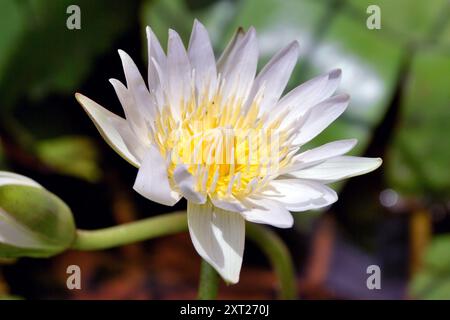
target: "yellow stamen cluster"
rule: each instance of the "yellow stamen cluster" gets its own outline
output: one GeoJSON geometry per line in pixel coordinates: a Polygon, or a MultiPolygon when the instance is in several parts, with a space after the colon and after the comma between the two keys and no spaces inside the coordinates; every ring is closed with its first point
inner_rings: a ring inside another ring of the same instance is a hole
{"type": "Polygon", "coordinates": [[[209,99],[206,93],[199,102],[194,99],[182,105],[180,116],[181,120],[177,121],[169,107],[163,108],[163,112],[157,117],[150,137],[158,146],[163,156],[169,160],[168,175],[172,178],[176,167],[183,164],[188,166],[188,170],[196,179],[196,191],[219,197],[235,196],[240,197],[247,195],[268,182],[277,172],[279,168],[283,167],[290,161],[293,154],[290,142],[292,134],[287,130],[280,130],[279,128],[285,114],[280,114],[268,120],[268,113],[259,117],[261,94],[257,95],[252,103],[247,105],[240,99],[233,98],[223,101],[222,96],[218,92],[213,98],[209,99]]]}

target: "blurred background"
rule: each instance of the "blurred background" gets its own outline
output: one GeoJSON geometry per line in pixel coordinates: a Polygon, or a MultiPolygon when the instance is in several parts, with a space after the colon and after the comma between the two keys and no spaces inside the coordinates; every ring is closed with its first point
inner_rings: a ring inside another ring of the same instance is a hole
{"type": "MultiPolygon", "coordinates": [[[[360,141],[352,154],[384,158],[383,166],[374,172],[334,186],[339,192],[341,200],[324,212],[296,213],[295,229],[275,230],[286,242],[295,261],[299,297],[305,299],[450,299],[450,2],[446,0],[184,0],[98,1],[78,0],[1,0],[0,5],[0,169],[24,174],[38,181],[69,204],[79,228],[90,229],[105,227],[184,208],[187,204],[182,201],[173,208],[158,205],[143,198],[131,190],[137,171],[107,146],[74,98],[78,90],[117,114],[123,113],[108,79],[112,77],[124,80],[117,49],[123,49],[132,56],[142,73],[146,74],[146,51],[145,26],[150,25],[165,47],[168,27],[178,31],[187,45],[194,18],[198,18],[208,29],[218,56],[237,27],[255,26],[259,37],[260,67],[279,49],[296,38],[300,43],[301,55],[288,89],[318,74],[337,68],[344,70],[340,90],[353,96],[348,111],[314,141],[314,146],[337,139],[356,138],[360,141]],[[66,8],[74,3],[81,8],[81,30],[68,30],[66,8]],[[369,30],[366,25],[368,5],[378,5],[381,10],[381,29],[369,30]],[[378,265],[381,270],[381,290],[367,290],[368,265],[378,265]]],[[[195,298],[200,261],[186,233],[115,249],[98,252],[68,252],[50,259],[22,259],[15,261],[0,261],[0,296],[33,299],[162,299],[195,298]],[[82,290],[69,291],[66,287],[66,267],[72,264],[80,265],[82,272],[82,290]]],[[[248,240],[240,284],[220,287],[219,299],[271,299],[276,297],[277,282],[268,262],[258,248],[248,240]]]]}

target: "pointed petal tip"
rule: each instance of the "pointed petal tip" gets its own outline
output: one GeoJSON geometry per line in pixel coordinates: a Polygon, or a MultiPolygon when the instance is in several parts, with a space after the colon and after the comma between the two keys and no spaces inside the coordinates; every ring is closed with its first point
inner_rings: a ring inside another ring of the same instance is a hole
{"type": "Polygon", "coordinates": [[[366,159],[366,161],[368,161],[373,160],[367,165],[366,169],[361,171],[358,175],[366,174],[374,171],[379,168],[382,164],[383,162],[382,158],[379,157],[375,158],[367,158],[361,157],[362,159],[366,159]]]}
{"type": "Polygon", "coordinates": [[[379,158],[375,158],[377,166],[374,168],[374,170],[378,168],[382,165],[383,161],[382,158],[378,157],[379,158]]]}
{"type": "Polygon", "coordinates": [[[194,28],[197,27],[203,27],[203,24],[196,18],[194,18],[193,26],[194,28]]]}
{"type": "Polygon", "coordinates": [[[241,26],[239,27],[238,27],[236,31],[236,35],[240,35],[241,36],[245,34],[245,31],[243,27],[241,26]]]}
{"type": "Polygon", "coordinates": [[[148,41],[151,39],[151,28],[148,26],[147,25],[145,29],[146,35],[146,37],[148,41]]]}
{"type": "Polygon", "coordinates": [[[297,60],[298,59],[300,52],[300,46],[298,41],[296,40],[295,40],[291,42],[283,49],[284,52],[289,53],[294,53],[294,54],[297,60]]]}
{"type": "Polygon", "coordinates": [[[153,30],[150,26],[146,26],[146,36],[148,41],[153,41],[156,37],[156,36],[153,31],[153,30]]]}
{"type": "Polygon", "coordinates": [[[222,275],[224,282],[228,285],[234,285],[238,283],[239,281],[239,273],[237,276],[233,277],[227,277],[226,279],[225,275],[222,275]]]}
{"type": "Polygon", "coordinates": [[[346,139],[346,141],[352,146],[350,147],[351,149],[357,145],[358,141],[358,139],[354,138],[350,138],[352,139],[346,139]]]}
{"type": "Polygon", "coordinates": [[[292,41],[289,45],[290,48],[294,48],[293,49],[298,51],[300,49],[300,45],[298,41],[297,40],[293,40],[295,41],[292,41]]]}
{"type": "Polygon", "coordinates": [[[228,212],[215,208],[210,205],[198,205],[188,201],[187,217],[190,237],[197,252],[209,265],[213,267],[226,282],[230,284],[236,284],[239,280],[239,276],[242,264],[242,258],[244,250],[245,236],[245,221],[239,214],[228,212]]]}
{"type": "Polygon", "coordinates": [[[333,97],[334,98],[336,99],[336,103],[337,102],[345,103],[350,101],[350,95],[345,93],[341,93],[343,94],[339,94],[333,97]]]}
{"type": "MultiPolygon", "coordinates": [[[[289,222],[277,224],[277,226],[275,227],[282,229],[289,229],[293,227],[294,223],[294,219],[292,218],[293,219],[289,222]]],[[[293,212],[294,212],[296,211],[291,211],[293,212]]],[[[292,210],[288,210],[290,211],[292,210]]]]}
{"type": "Polygon", "coordinates": [[[169,38],[177,37],[178,35],[178,33],[173,29],[169,28],[168,30],[169,40],[171,39],[169,38]]]}
{"type": "Polygon", "coordinates": [[[125,62],[126,61],[131,60],[131,56],[130,58],[129,56],[126,52],[121,49],[119,49],[117,50],[123,65],[125,62]]]}
{"type": "Polygon", "coordinates": [[[75,95],[75,97],[78,103],[85,109],[87,108],[86,103],[87,102],[92,101],[91,99],[82,94],[78,92],[76,92],[75,95]]]}
{"type": "Polygon", "coordinates": [[[252,26],[251,25],[247,33],[253,38],[256,37],[256,29],[252,26]]]}
{"type": "MultiPolygon", "coordinates": [[[[193,35],[198,33],[203,34],[208,36],[208,32],[206,28],[199,20],[195,18],[194,21],[191,34],[191,37],[192,38],[192,36],[193,35]]],[[[190,38],[190,43],[191,41],[193,39],[191,39],[190,38]]]]}
{"type": "Polygon", "coordinates": [[[342,73],[342,70],[339,68],[335,69],[334,68],[331,72],[330,70],[329,77],[331,79],[335,79],[341,77],[342,73]]]}
{"type": "Polygon", "coordinates": [[[226,272],[229,270],[220,270],[222,269],[216,267],[209,258],[210,257],[204,257],[200,255],[204,260],[206,260],[209,265],[214,268],[226,284],[227,285],[234,285],[238,283],[240,279],[240,272],[236,274],[234,273],[226,272]]]}

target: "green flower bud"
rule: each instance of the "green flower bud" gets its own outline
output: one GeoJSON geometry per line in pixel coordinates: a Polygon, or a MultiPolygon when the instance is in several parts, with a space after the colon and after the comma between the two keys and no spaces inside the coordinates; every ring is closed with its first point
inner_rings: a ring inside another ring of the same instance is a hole
{"type": "Polygon", "coordinates": [[[69,248],[74,240],[76,228],[70,208],[60,199],[29,178],[12,173],[0,171],[0,258],[35,257],[48,257],[59,253],[69,248]]]}

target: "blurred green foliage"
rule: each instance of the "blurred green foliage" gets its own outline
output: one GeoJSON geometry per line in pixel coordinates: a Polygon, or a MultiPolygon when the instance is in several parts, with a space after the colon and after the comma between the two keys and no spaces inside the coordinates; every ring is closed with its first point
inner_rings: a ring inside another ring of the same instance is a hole
{"type": "MultiPolygon", "coordinates": [[[[68,6],[75,3],[69,0],[52,1],[23,0],[19,1],[2,1],[0,13],[0,121],[2,126],[14,136],[24,149],[38,157],[58,172],[75,176],[95,182],[100,176],[97,153],[92,142],[85,138],[66,138],[56,137],[40,141],[40,137],[44,137],[54,133],[48,125],[40,127],[41,132],[31,132],[15,121],[13,117],[14,109],[25,101],[36,102],[45,98],[50,94],[62,94],[73,95],[87,77],[97,58],[107,50],[111,50],[112,44],[129,26],[132,22],[135,6],[123,1],[97,1],[81,0],[75,2],[81,9],[81,30],[69,30],[66,26],[66,19],[71,15],[66,12],[68,6]]],[[[29,117],[33,117],[33,107],[30,102],[26,107],[31,110],[29,117]]],[[[61,106],[62,109],[74,106],[61,106]]],[[[68,134],[61,130],[60,135],[68,134]]]]}
{"type": "Polygon", "coordinates": [[[3,25],[0,39],[0,92],[2,92],[2,108],[7,107],[25,96],[36,98],[41,98],[50,93],[62,93],[71,94],[89,74],[94,62],[94,58],[106,50],[110,50],[112,42],[128,25],[131,21],[134,7],[122,1],[91,1],[87,0],[75,1],[81,9],[81,30],[69,30],[66,26],[66,20],[70,15],[66,13],[67,7],[74,2],[67,0],[51,1],[27,0],[25,1],[5,1],[1,6],[7,6],[0,11],[0,20],[3,25]]]}
{"type": "Polygon", "coordinates": [[[427,249],[422,270],[415,276],[410,286],[410,293],[413,298],[428,299],[450,299],[450,235],[442,235],[434,238],[434,239],[427,249]]]}
{"type": "Polygon", "coordinates": [[[432,49],[418,51],[413,60],[405,92],[405,98],[403,102],[401,116],[396,137],[390,147],[389,177],[392,185],[412,195],[428,194],[433,197],[444,199],[448,198],[450,194],[450,171],[448,170],[450,162],[450,150],[448,140],[450,133],[449,123],[450,119],[450,55],[440,50],[432,49]]]}
{"type": "Polygon", "coordinates": [[[101,170],[98,164],[98,151],[92,140],[82,136],[62,136],[56,138],[40,141],[37,147],[37,153],[40,159],[60,173],[82,178],[92,182],[98,181],[101,175],[101,170]]]}

